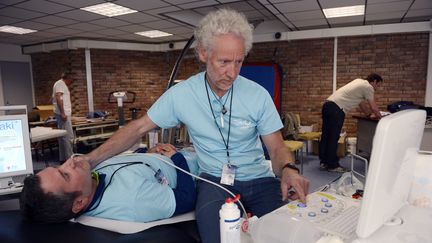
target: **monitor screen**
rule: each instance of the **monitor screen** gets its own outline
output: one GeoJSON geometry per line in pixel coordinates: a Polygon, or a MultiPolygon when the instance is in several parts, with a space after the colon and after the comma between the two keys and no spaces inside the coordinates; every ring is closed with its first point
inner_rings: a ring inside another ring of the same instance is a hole
{"type": "Polygon", "coordinates": [[[371,156],[369,167],[359,219],[356,232],[359,237],[364,238],[368,237],[394,216],[407,202],[413,173],[415,166],[415,162],[420,145],[425,124],[426,114],[424,110],[416,110],[412,109],[397,112],[381,119],[378,124],[374,136],[371,156]]]}
{"type": "Polygon", "coordinates": [[[32,174],[33,172],[30,144],[29,130],[26,115],[5,115],[0,117],[0,188],[3,188],[11,186],[13,176],[32,174]]]}

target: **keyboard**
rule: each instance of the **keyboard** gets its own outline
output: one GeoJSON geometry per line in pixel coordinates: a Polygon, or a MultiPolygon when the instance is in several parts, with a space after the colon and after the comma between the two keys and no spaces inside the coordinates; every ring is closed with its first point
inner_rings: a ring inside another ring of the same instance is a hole
{"type": "Polygon", "coordinates": [[[291,202],[279,210],[284,210],[294,217],[302,220],[306,220],[314,224],[319,229],[324,232],[335,235],[347,240],[354,239],[356,236],[356,229],[360,212],[360,201],[345,197],[339,196],[334,194],[323,192],[315,192],[308,195],[307,200],[307,204],[304,204],[297,200],[291,202]]]}
{"type": "Polygon", "coordinates": [[[327,223],[316,226],[325,232],[336,235],[343,238],[348,239],[352,239],[356,237],[356,233],[355,233],[358,222],[360,211],[360,207],[351,206],[342,211],[343,212],[331,220],[327,223]]]}
{"type": "Polygon", "coordinates": [[[5,195],[19,193],[22,191],[22,186],[17,186],[19,187],[15,187],[1,188],[0,191],[0,195],[5,195]]]}

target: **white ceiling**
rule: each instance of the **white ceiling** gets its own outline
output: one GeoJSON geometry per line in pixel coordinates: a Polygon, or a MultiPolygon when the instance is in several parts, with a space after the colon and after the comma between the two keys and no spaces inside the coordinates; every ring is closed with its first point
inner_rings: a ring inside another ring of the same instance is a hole
{"type": "Polygon", "coordinates": [[[161,43],[187,40],[192,36],[194,25],[207,13],[217,8],[228,7],[243,12],[256,27],[256,32],[260,33],[285,32],[305,30],[378,24],[401,23],[421,21],[429,21],[432,17],[432,0],[247,0],[243,1],[233,0],[114,0],[110,1],[98,0],[0,0],[0,26],[9,25],[37,30],[37,32],[23,35],[17,35],[0,32],[0,43],[26,45],[70,39],[83,38],[87,39],[149,43],[161,43]],[[110,18],[80,10],[80,8],[104,2],[111,2],[137,10],[139,12],[110,18]],[[365,16],[361,16],[326,19],[321,9],[325,8],[354,5],[366,4],[365,16]],[[174,34],[168,37],[153,39],[133,34],[136,32],[154,29],[174,34]]]}

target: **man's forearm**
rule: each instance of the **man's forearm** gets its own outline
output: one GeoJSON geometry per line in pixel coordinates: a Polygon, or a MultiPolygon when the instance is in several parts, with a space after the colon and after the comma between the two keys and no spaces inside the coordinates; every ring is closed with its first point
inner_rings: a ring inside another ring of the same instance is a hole
{"type": "Polygon", "coordinates": [[[127,125],[121,128],[108,140],[103,144],[96,149],[89,153],[90,154],[85,155],[93,168],[102,161],[103,161],[128,149],[133,145],[143,136],[150,130],[157,126],[146,116],[136,120],[132,121],[127,125]]]}
{"type": "Polygon", "coordinates": [[[57,95],[56,97],[57,105],[60,111],[60,114],[63,115],[63,114],[65,115],[64,107],[64,103],[62,98],[61,95],[57,95]]]}

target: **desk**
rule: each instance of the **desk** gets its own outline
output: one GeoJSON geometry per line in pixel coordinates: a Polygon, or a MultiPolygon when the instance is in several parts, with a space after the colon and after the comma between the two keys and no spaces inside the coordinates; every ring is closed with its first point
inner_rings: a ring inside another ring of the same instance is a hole
{"type": "Polygon", "coordinates": [[[74,133],[74,139],[73,143],[76,151],[77,151],[77,144],[82,143],[87,146],[92,145],[100,144],[101,143],[112,136],[114,132],[118,129],[118,121],[114,119],[101,119],[98,118],[94,119],[89,119],[78,121],[74,121],[72,126],[74,133]]]}
{"type": "Polygon", "coordinates": [[[30,129],[31,134],[30,135],[31,141],[32,143],[39,142],[50,139],[55,138],[61,137],[67,134],[67,130],[48,128],[50,127],[35,127],[30,129]]]}

